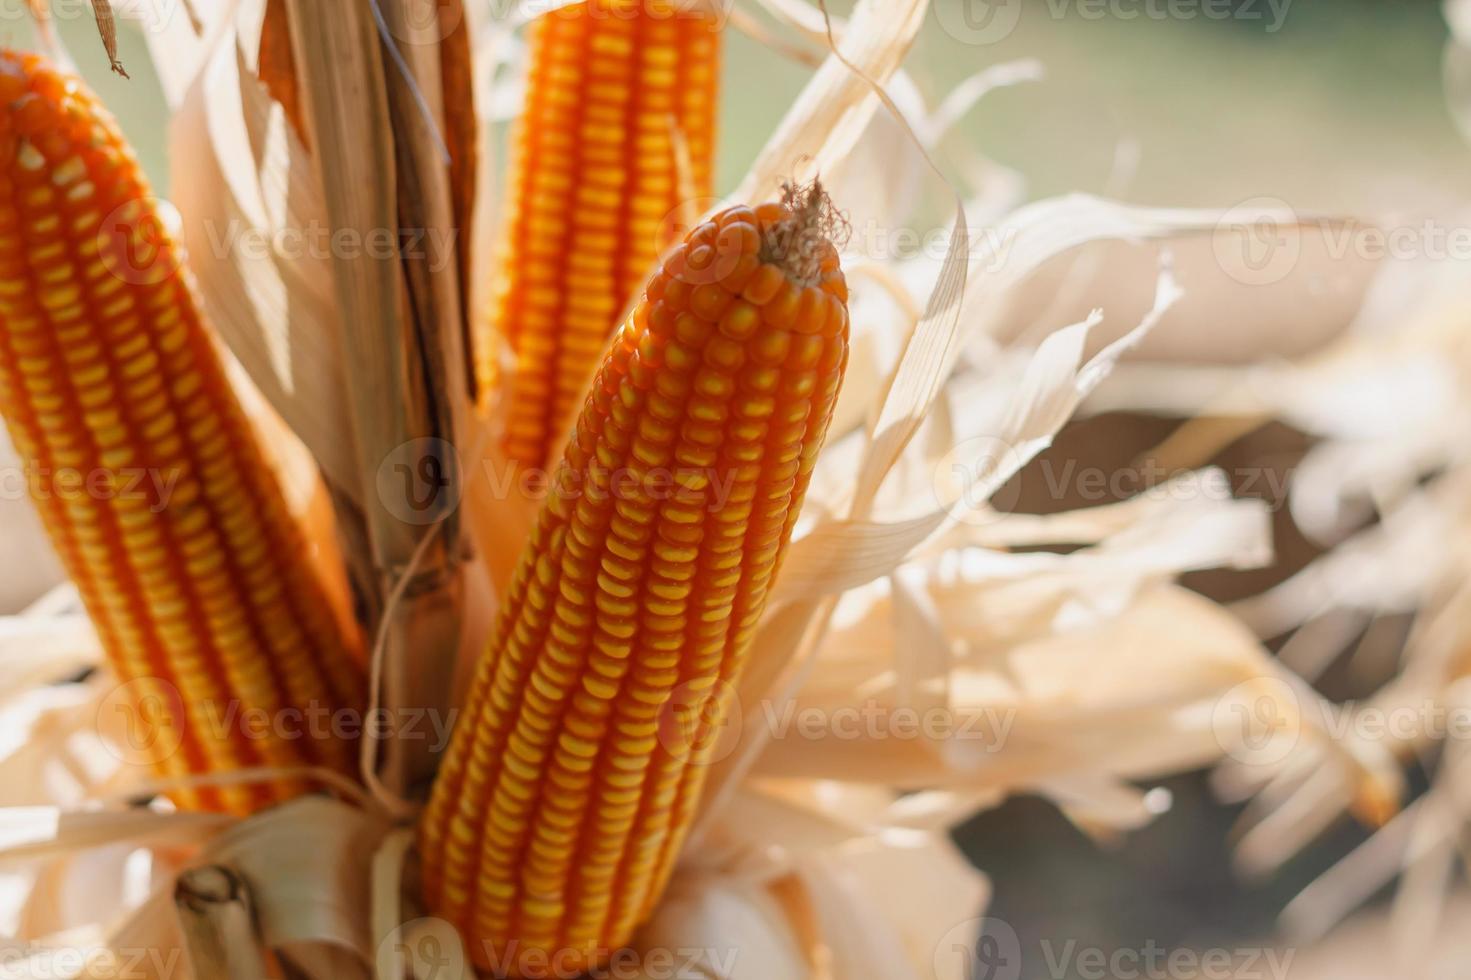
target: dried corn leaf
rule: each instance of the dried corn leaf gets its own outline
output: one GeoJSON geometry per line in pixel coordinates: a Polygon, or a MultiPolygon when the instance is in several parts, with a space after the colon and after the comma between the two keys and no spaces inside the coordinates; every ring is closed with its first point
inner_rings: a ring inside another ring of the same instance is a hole
{"type": "Polygon", "coordinates": [[[207,840],[237,821],[227,815],[204,813],[161,813],[144,810],[122,811],[66,811],[56,807],[33,806],[0,809],[0,863],[59,854],[116,843],[166,843],[178,845],[207,840]]]}
{"type": "MultiPolygon", "coordinates": [[[[958,451],[942,462],[963,469],[966,483],[925,513],[899,521],[833,521],[822,524],[792,545],[776,595],[783,601],[840,591],[866,583],[890,570],[929,538],[960,518],[961,512],[985,500],[1044,448],[1080,403],[1125,351],[1148,331],[1179,294],[1172,280],[1162,275],[1153,312],[1135,329],[1087,363],[1082,358],[1089,331],[1098,323],[1097,318],[1057,331],[1039,348],[1003,418],[989,419],[976,414],[974,433],[960,442],[958,451]]],[[[890,392],[895,426],[916,432],[939,388],[934,377],[949,369],[944,356],[938,356],[927,361],[930,377],[904,369],[905,390],[890,392]]],[[[864,472],[873,472],[876,458],[871,449],[864,472]]],[[[869,478],[872,487],[889,474],[869,478]]]]}
{"type": "Polygon", "coordinates": [[[783,182],[790,180],[799,169],[823,175],[856,143],[880,103],[867,80],[848,66],[844,60],[875,81],[882,82],[897,68],[915,38],[929,4],[923,0],[861,0],[851,18],[852,25],[842,43],[842,58],[830,56],[795,102],[733,196],[742,201],[777,199],[783,182]]]}
{"type": "MultiPolygon", "coordinates": [[[[952,740],[939,752],[923,740],[880,738],[774,739],[756,767],[760,774],[796,779],[845,774],[850,779],[911,788],[968,785],[1008,792],[1040,788],[1048,779],[1081,770],[1127,779],[1152,776],[1211,763],[1223,752],[1211,711],[1223,692],[1262,675],[1266,662],[1256,640],[1226,614],[1179,587],[1161,586],[1147,591],[1121,615],[1085,630],[1039,635],[1008,650],[1003,669],[961,670],[953,680],[956,716],[974,720],[973,738],[952,740]],[[1157,637],[1174,637],[1166,656],[1160,656],[1157,637]]],[[[796,711],[833,705],[829,697],[798,696],[796,711]]]]}
{"type": "Polygon", "coordinates": [[[474,219],[481,162],[481,142],[477,95],[474,81],[475,63],[471,41],[472,21],[461,0],[439,5],[437,22],[444,37],[440,47],[440,68],[443,92],[444,136],[450,157],[450,185],[456,240],[461,246],[458,252],[462,307],[468,320],[473,320],[474,310],[471,283],[476,275],[475,261],[479,255],[473,240],[474,219]]]}
{"type": "Polygon", "coordinates": [[[834,976],[865,976],[883,963],[882,976],[963,980],[963,959],[935,956],[958,922],[982,915],[990,890],[985,880],[942,835],[897,829],[902,806],[891,795],[847,787],[808,785],[790,790],[749,788],[735,795],[706,848],[701,848],[677,874],[665,901],[636,939],[635,948],[704,950],[698,964],[714,975],[733,978],[810,977],[816,963],[839,964],[834,976]],[[787,844],[778,852],[765,846],[765,842],[780,838],[787,844]],[[739,949],[739,957],[720,954],[739,949]]]}
{"type": "Polygon", "coordinates": [[[372,960],[363,954],[375,947],[369,927],[369,864],[360,858],[374,851],[388,828],[384,820],[360,809],[317,797],[307,797],[274,809],[219,836],[201,853],[198,860],[224,865],[238,872],[249,884],[264,944],[314,977],[339,976],[322,968],[344,952],[362,971],[372,960]]]}
{"type": "Polygon", "coordinates": [[[330,482],[357,500],[361,486],[354,444],[342,434],[351,431],[333,302],[323,256],[305,243],[326,226],[320,209],[320,184],[305,150],[280,111],[253,79],[241,78],[241,63],[231,43],[223,44],[196,85],[190,86],[171,127],[173,159],[189,165],[176,165],[173,191],[202,299],[210,319],[260,391],[314,455],[330,482]],[[280,245],[298,241],[303,247],[288,251],[280,245]]]}
{"type": "Polygon", "coordinates": [[[258,77],[273,99],[281,105],[297,136],[309,150],[309,144],[300,98],[299,86],[290,39],[290,27],[285,0],[267,0],[258,51],[258,77]]]}
{"type": "Polygon", "coordinates": [[[245,979],[266,976],[265,958],[255,935],[255,914],[248,886],[232,869],[217,865],[206,865],[183,872],[175,885],[175,903],[194,975],[245,979]]]}
{"type": "Polygon", "coordinates": [[[120,61],[118,55],[116,20],[110,0],[91,0],[93,11],[100,37],[109,60],[112,71],[124,78],[130,77],[120,61]]]}

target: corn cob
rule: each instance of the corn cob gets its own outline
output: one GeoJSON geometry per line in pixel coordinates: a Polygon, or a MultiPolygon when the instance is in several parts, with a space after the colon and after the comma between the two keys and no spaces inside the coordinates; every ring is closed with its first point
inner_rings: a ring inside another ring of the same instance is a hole
{"type": "MultiPolygon", "coordinates": [[[[180,251],[164,229],[140,166],[112,118],[80,82],[33,55],[0,50],[0,406],[45,525],[80,593],[137,715],[151,728],[142,747],[163,776],[216,773],[254,767],[320,765],[351,772],[355,751],[307,714],[361,706],[365,692],[358,639],[330,602],[301,529],[294,524],[195,303],[180,251]]],[[[310,788],[295,778],[181,789],[172,794],[179,806],[247,813],[310,788]]]]}
{"type": "Polygon", "coordinates": [[[695,229],[655,273],[600,368],[511,587],[488,653],[481,663],[420,828],[426,902],[463,931],[477,965],[515,976],[537,976],[540,962],[559,976],[590,968],[625,944],[658,899],[694,813],[704,773],[825,436],[848,357],[847,289],[831,241],[830,205],[816,186],[777,204],[733,208],[695,229]]]}
{"type": "MultiPolygon", "coordinates": [[[[506,224],[493,321],[515,361],[503,447],[509,459],[532,466],[552,466],[611,335],[661,251],[674,243],[667,218],[692,199],[710,197],[720,33],[711,12],[678,0],[587,0],[541,16],[531,27],[527,100],[514,145],[506,224]]],[[[495,370],[484,343],[481,354],[481,391],[495,390],[495,370]]]]}

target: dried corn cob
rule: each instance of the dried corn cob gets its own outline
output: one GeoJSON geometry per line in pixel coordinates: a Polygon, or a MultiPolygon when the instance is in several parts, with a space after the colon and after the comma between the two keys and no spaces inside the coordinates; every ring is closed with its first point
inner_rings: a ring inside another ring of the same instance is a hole
{"type": "MultiPolygon", "coordinates": [[[[166,776],[223,772],[249,767],[323,765],[350,772],[355,751],[311,719],[340,708],[360,708],[364,694],[358,642],[328,601],[300,528],[295,525],[195,305],[179,251],[161,224],[146,179],[112,118],[81,83],[36,56],[0,50],[0,405],[46,526],[86,604],[114,666],[145,724],[143,750],[166,776]]],[[[302,792],[307,784],[285,780],[176,791],[180,806],[245,813],[302,792]]]]}
{"type": "MultiPolygon", "coordinates": [[[[662,249],[670,245],[667,217],[693,198],[710,197],[719,54],[719,26],[709,8],[678,0],[588,0],[542,15],[531,27],[527,99],[516,139],[494,322],[515,360],[503,447],[510,459],[534,466],[552,466],[608,340],[662,249]]],[[[496,386],[489,344],[481,344],[481,388],[488,392],[496,386]]]]}
{"type": "Polygon", "coordinates": [[[602,364],[519,568],[420,827],[427,901],[435,913],[459,925],[479,966],[519,976],[586,969],[625,944],[661,893],[695,809],[707,762],[795,521],[837,397],[847,357],[847,288],[829,237],[828,203],[816,187],[757,209],[736,207],[695,229],[655,274],[602,364]]]}

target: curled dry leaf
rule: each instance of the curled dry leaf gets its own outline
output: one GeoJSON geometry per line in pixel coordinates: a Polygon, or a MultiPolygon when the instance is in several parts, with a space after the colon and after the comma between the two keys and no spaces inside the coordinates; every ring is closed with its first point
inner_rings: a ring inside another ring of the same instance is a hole
{"type": "Polygon", "coordinates": [[[124,78],[130,77],[118,57],[117,27],[111,0],[91,0],[93,11],[100,37],[109,60],[112,71],[124,78]]]}

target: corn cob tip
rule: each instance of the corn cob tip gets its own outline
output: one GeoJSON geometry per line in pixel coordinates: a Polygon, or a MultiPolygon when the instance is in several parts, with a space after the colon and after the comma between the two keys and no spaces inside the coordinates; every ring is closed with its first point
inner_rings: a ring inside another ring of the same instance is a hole
{"type": "Polygon", "coordinates": [[[820,283],[824,256],[832,249],[839,249],[846,243],[850,230],[847,220],[836,208],[821,182],[820,177],[805,185],[792,182],[784,183],[781,206],[788,214],[763,228],[761,259],[777,265],[796,281],[808,286],[820,283]]]}

